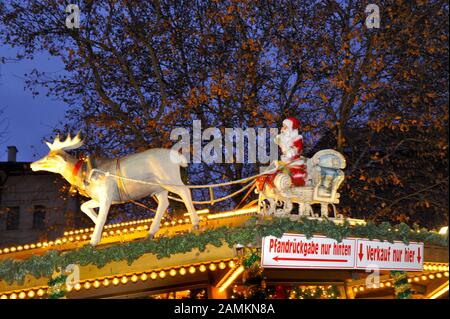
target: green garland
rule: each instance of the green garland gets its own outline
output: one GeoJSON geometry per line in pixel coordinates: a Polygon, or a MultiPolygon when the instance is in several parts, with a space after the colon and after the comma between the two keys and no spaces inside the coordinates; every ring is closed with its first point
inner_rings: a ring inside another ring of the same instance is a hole
{"type": "Polygon", "coordinates": [[[395,294],[397,299],[410,299],[412,294],[410,285],[408,282],[408,277],[406,272],[404,271],[392,271],[391,270],[390,275],[394,282],[394,286],[395,294]]]}
{"type": "Polygon", "coordinates": [[[348,237],[353,237],[385,240],[391,242],[397,239],[404,242],[417,241],[442,246],[448,246],[448,235],[444,236],[434,232],[416,228],[412,229],[404,223],[394,226],[384,222],[379,225],[369,222],[365,225],[359,225],[351,226],[348,222],[338,225],[329,220],[315,220],[304,218],[294,221],[287,218],[274,218],[270,220],[260,221],[256,218],[252,218],[243,226],[230,228],[224,227],[204,231],[198,234],[189,233],[171,237],[162,237],[155,240],[144,240],[118,244],[104,248],[97,248],[87,245],[79,249],[63,252],[52,250],[41,256],[35,255],[25,260],[4,260],[0,262],[0,280],[4,280],[9,284],[16,282],[22,285],[26,275],[30,274],[36,278],[51,276],[55,269],[63,269],[70,264],[78,264],[79,266],[94,265],[100,268],[111,262],[126,260],[130,265],[141,256],[148,253],[156,254],[158,258],[169,257],[173,254],[190,252],[194,249],[205,250],[208,244],[218,247],[222,246],[224,242],[233,247],[238,244],[247,245],[260,245],[262,237],[272,235],[280,238],[285,232],[302,233],[309,239],[315,234],[320,234],[335,239],[339,242],[348,237]]]}
{"type": "Polygon", "coordinates": [[[302,289],[298,286],[299,287],[294,287],[289,291],[290,299],[338,299],[340,294],[336,286],[332,286],[327,288],[323,288],[317,287],[313,289],[309,288],[302,289]]]}
{"type": "Polygon", "coordinates": [[[49,280],[48,285],[48,292],[47,290],[48,299],[60,299],[66,296],[66,291],[65,287],[66,283],[67,275],[61,274],[56,277],[49,280]]]}

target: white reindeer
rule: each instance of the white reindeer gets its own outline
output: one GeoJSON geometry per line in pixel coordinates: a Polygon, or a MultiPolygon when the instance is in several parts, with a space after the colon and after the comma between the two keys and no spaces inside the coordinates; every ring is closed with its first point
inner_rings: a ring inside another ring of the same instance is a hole
{"type": "Polygon", "coordinates": [[[190,189],[183,184],[180,175],[180,167],[187,167],[187,161],[185,157],[174,150],[158,148],[148,150],[116,159],[95,159],[95,169],[99,172],[105,172],[105,174],[93,174],[88,162],[77,159],[64,151],[79,148],[83,143],[78,133],[73,139],[69,135],[63,143],[57,136],[53,143],[46,142],[50,150],[47,156],[31,164],[32,171],[47,171],[61,174],[70,184],[78,189],[80,193],[92,199],[81,205],[81,210],[95,222],[95,228],[91,238],[90,244],[94,246],[100,242],[103,227],[107,218],[108,212],[111,205],[137,200],[154,194],[158,201],[158,207],[148,235],[153,238],[159,228],[161,219],[169,204],[168,197],[168,191],[178,194],[184,202],[189,213],[194,230],[198,228],[199,219],[192,202],[190,189]],[[97,215],[94,208],[100,208],[97,215]]]}

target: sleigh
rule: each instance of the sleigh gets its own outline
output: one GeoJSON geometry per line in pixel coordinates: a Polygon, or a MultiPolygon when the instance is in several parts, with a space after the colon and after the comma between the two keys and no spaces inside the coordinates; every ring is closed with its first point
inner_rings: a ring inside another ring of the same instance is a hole
{"type": "Polygon", "coordinates": [[[329,149],[318,151],[311,159],[303,158],[301,162],[306,163],[307,173],[307,178],[305,186],[297,187],[291,185],[289,175],[282,173],[278,173],[275,178],[272,186],[267,184],[259,191],[258,206],[259,213],[263,215],[286,216],[302,216],[319,217],[319,214],[314,213],[312,204],[320,204],[320,217],[327,217],[342,218],[342,215],[338,214],[335,205],[339,203],[339,196],[338,189],[344,180],[345,176],[342,170],[347,165],[344,156],[335,150],[329,149]],[[291,214],[294,208],[294,204],[298,204],[298,215],[291,214]],[[330,204],[332,208],[333,216],[329,216],[329,208],[330,204]]]}

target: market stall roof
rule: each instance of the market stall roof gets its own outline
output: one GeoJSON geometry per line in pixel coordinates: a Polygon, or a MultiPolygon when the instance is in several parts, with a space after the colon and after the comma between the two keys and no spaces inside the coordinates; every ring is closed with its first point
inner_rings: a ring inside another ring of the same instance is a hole
{"type": "MultiPolygon", "coordinates": [[[[105,228],[101,245],[95,249],[87,245],[92,229],[83,229],[66,232],[62,238],[52,242],[45,242],[1,249],[0,260],[0,298],[26,298],[43,297],[48,287],[48,280],[56,275],[55,266],[72,262],[79,264],[80,282],[69,292],[68,297],[82,298],[89,297],[104,297],[135,293],[145,290],[159,291],[184,286],[192,287],[218,284],[223,279],[236,269],[240,256],[234,244],[240,241],[245,244],[259,242],[254,237],[263,230],[270,233],[270,227],[277,230],[301,223],[310,223],[308,227],[317,226],[344,227],[344,220],[320,221],[294,220],[299,218],[294,216],[290,220],[285,218],[261,222],[261,227],[257,229],[258,221],[255,217],[256,208],[213,214],[203,213],[200,230],[196,233],[189,233],[190,224],[188,219],[165,222],[154,241],[145,240],[151,219],[110,225],[105,228]]],[[[265,271],[269,282],[297,281],[322,282],[345,281],[355,294],[364,295],[359,280],[364,280],[364,271],[334,270],[283,270],[271,269],[265,271]]],[[[436,244],[440,239],[433,234],[422,234],[416,234],[431,239],[429,243],[425,242],[424,260],[425,264],[424,273],[410,273],[410,281],[416,284],[417,278],[423,284],[425,275],[427,281],[448,280],[448,248],[436,244]]],[[[361,228],[367,224],[361,220],[347,220],[346,227],[361,228]]],[[[432,295],[433,284],[423,292],[432,295]]],[[[384,288],[389,288],[387,285],[390,281],[386,278],[384,288]]]]}

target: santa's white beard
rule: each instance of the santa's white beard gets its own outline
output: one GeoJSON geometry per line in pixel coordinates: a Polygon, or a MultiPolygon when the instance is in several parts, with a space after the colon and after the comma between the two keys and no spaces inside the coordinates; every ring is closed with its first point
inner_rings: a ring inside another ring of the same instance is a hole
{"type": "Polygon", "coordinates": [[[279,145],[282,153],[281,158],[282,161],[288,161],[297,154],[297,149],[293,144],[293,142],[301,135],[299,135],[297,130],[290,130],[292,131],[287,131],[283,132],[278,135],[277,136],[275,140],[276,144],[279,145]]]}
{"type": "Polygon", "coordinates": [[[297,130],[291,130],[293,131],[288,131],[281,133],[278,135],[276,140],[282,151],[284,154],[284,151],[289,149],[292,145],[294,141],[299,135],[297,130]]]}

